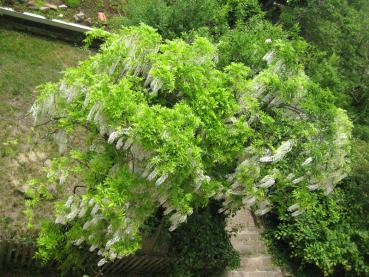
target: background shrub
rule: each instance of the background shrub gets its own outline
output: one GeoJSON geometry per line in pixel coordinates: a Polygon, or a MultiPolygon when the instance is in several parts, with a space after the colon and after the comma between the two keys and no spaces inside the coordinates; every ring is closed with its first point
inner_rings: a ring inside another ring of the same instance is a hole
{"type": "Polygon", "coordinates": [[[171,38],[181,35],[181,33],[197,29],[204,26],[211,28],[213,34],[221,33],[226,26],[226,10],[222,4],[217,0],[183,0],[179,1],[175,0],[170,1],[160,0],[128,0],[126,5],[124,7],[125,18],[122,24],[129,25],[137,25],[142,22],[156,28],[164,37],[171,38]]]}
{"type": "Polygon", "coordinates": [[[76,8],[76,7],[80,6],[81,2],[81,0],[64,0],[65,4],[70,7],[72,8],[76,8]]]}
{"type": "Polygon", "coordinates": [[[367,57],[369,36],[368,29],[368,18],[369,2],[360,0],[349,1],[343,0],[335,0],[321,1],[276,1],[278,5],[268,5],[269,1],[262,1],[271,21],[280,23],[286,30],[296,30],[296,25],[299,34],[305,38],[310,45],[305,54],[304,63],[308,75],[323,87],[334,93],[336,104],[348,110],[354,122],[354,136],[358,138],[352,145],[352,172],[328,198],[316,192],[316,205],[314,209],[307,210],[305,214],[294,220],[286,216],[281,208],[273,215],[269,215],[265,222],[267,227],[265,237],[277,261],[282,265],[288,265],[291,271],[298,276],[368,276],[368,256],[369,228],[368,223],[369,197],[368,170],[369,166],[368,91],[368,73],[367,69],[369,65],[367,57]]]}
{"type": "Polygon", "coordinates": [[[234,269],[238,267],[240,262],[239,253],[233,249],[229,239],[229,235],[225,229],[225,216],[218,213],[219,204],[214,203],[206,208],[198,210],[190,217],[188,221],[172,234],[170,242],[170,254],[179,259],[172,267],[171,274],[174,276],[215,276],[226,269],[234,269]]]}
{"type": "MultiPolygon", "coordinates": [[[[283,6],[279,20],[286,28],[290,28],[295,25],[299,24],[302,36],[319,50],[324,52],[328,55],[326,59],[330,59],[332,55],[336,55],[335,66],[338,74],[334,78],[336,83],[339,82],[341,86],[332,86],[331,88],[335,93],[338,98],[337,103],[350,111],[352,117],[358,125],[369,125],[369,99],[368,95],[369,87],[369,73],[367,69],[369,65],[369,61],[367,57],[369,50],[369,30],[367,27],[369,24],[369,19],[367,15],[369,11],[369,2],[365,0],[331,0],[321,1],[315,0],[313,1],[295,1],[288,5],[283,6]]],[[[312,69],[318,70],[318,73],[312,74],[318,76],[320,72],[320,64],[316,64],[312,69]]]]}

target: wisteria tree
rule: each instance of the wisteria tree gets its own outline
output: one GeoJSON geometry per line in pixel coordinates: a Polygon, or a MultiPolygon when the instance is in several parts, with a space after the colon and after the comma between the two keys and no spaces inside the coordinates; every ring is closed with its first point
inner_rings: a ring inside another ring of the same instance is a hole
{"type": "MultiPolygon", "coordinates": [[[[264,55],[265,69],[255,74],[242,64],[233,63],[223,69],[217,68],[217,47],[204,38],[196,38],[189,44],[182,40],[164,41],[155,30],[145,25],[139,27],[125,28],[117,35],[94,30],[90,35],[90,39],[103,36],[106,41],[100,52],[79,65],[66,71],[62,80],[39,87],[39,96],[31,109],[37,124],[53,129],[61,154],[48,169],[48,174],[42,182],[34,182],[34,191],[44,196],[49,194],[48,185],[57,183],[60,190],[67,181],[86,188],[84,193],[70,193],[69,199],[63,199],[56,205],[55,226],[64,225],[65,232],[57,234],[71,245],[85,245],[100,255],[99,267],[107,262],[133,253],[139,249],[142,235],[140,231],[146,220],[161,207],[171,224],[169,231],[175,230],[196,208],[206,206],[210,199],[221,201],[223,206],[218,212],[231,213],[243,207],[251,208],[259,217],[270,211],[284,211],[292,217],[298,216],[311,207],[311,194],[320,189],[328,195],[349,170],[347,156],[350,146],[351,124],[344,111],[335,107],[331,93],[321,88],[307,77],[298,58],[303,45],[267,39],[265,43],[269,49],[264,55]],[[78,143],[68,142],[77,136],[78,143]]],[[[43,229],[39,239],[39,255],[44,261],[52,258],[57,238],[49,229],[43,229]]]]}

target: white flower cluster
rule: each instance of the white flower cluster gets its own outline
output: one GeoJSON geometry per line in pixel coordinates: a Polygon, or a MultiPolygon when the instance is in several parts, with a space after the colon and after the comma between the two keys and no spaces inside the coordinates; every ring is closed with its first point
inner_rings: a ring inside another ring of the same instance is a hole
{"type": "Polygon", "coordinates": [[[284,156],[292,150],[292,142],[290,141],[286,141],[281,144],[281,145],[276,151],[274,155],[268,155],[260,158],[260,162],[265,163],[274,163],[279,161],[283,159],[284,156]]]}
{"type": "Polygon", "coordinates": [[[302,166],[306,166],[310,164],[313,160],[313,158],[311,157],[307,158],[302,164],[302,166]]]}
{"type": "Polygon", "coordinates": [[[347,156],[350,151],[350,131],[352,126],[346,115],[342,109],[338,109],[336,114],[334,123],[335,131],[333,143],[330,143],[328,146],[330,151],[327,151],[325,158],[325,162],[320,165],[320,167],[322,174],[319,179],[312,179],[309,189],[312,190],[319,188],[323,189],[327,195],[332,192],[336,184],[346,177],[349,170],[350,169],[349,160],[347,156]]]}
{"type": "Polygon", "coordinates": [[[68,87],[65,82],[62,81],[60,84],[59,89],[61,95],[65,98],[67,102],[71,102],[74,99],[80,94],[80,90],[77,89],[76,86],[70,86],[68,87]]]}
{"type": "MultiPolygon", "coordinates": [[[[84,235],[78,239],[74,241],[74,245],[78,246],[85,242],[90,245],[89,251],[93,252],[98,249],[98,255],[104,257],[99,261],[100,266],[104,265],[108,260],[112,261],[118,257],[121,258],[114,249],[114,245],[123,239],[127,238],[132,232],[137,232],[139,224],[136,223],[127,216],[125,218],[119,225],[112,225],[106,226],[105,230],[100,228],[106,224],[104,223],[97,230],[96,226],[101,222],[108,222],[102,213],[100,213],[100,205],[96,202],[94,198],[89,199],[85,198],[81,199],[78,195],[72,195],[67,200],[64,206],[66,209],[66,213],[60,213],[54,222],[58,224],[66,224],[70,222],[78,217],[87,219],[83,225],[84,235]],[[96,242],[95,237],[100,236],[104,234],[106,243],[104,241],[96,242]]],[[[126,209],[126,214],[129,214],[128,210],[130,205],[127,202],[126,209]]]]}
{"type": "Polygon", "coordinates": [[[145,81],[144,86],[147,87],[147,86],[151,88],[152,94],[157,94],[158,91],[162,88],[163,84],[163,82],[158,78],[154,76],[149,72],[149,73],[145,81]]]}
{"type": "Polygon", "coordinates": [[[287,208],[287,211],[291,212],[291,216],[294,217],[295,217],[304,213],[304,209],[302,209],[298,203],[292,205],[287,208]]]}
{"type": "MultiPolygon", "coordinates": [[[[123,68],[121,74],[121,75],[130,73],[136,76],[142,75],[143,76],[147,76],[150,70],[151,66],[148,61],[148,57],[153,54],[158,53],[159,49],[158,45],[153,45],[150,47],[141,45],[140,40],[132,36],[128,36],[123,39],[123,45],[124,43],[123,51],[124,53],[118,57],[125,56],[124,60],[122,63],[123,68]]],[[[111,67],[116,66],[114,62],[111,67]]],[[[111,68],[109,71],[114,72],[111,68]]],[[[117,46],[120,47],[120,45],[117,46]]]]}
{"type": "Polygon", "coordinates": [[[68,139],[66,134],[63,130],[59,130],[54,134],[54,138],[56,142],[58,145],[59,152],[60,154],[65,153],[65,152],[67,148],[68,143],[68,139]]]}
{"type": "Polygon", "coordinates": [[[211,177],[207,175],[204,174],[204,170],[196,166],[196,164],[192,165],[196,168],[195,171],[195,179],[194,177],[195,190],[196,192],[199,191],[199,190],[203,184],[203,183],[207,183],[211,181],[211,177]]]}
{"type": "Polygon", "coordinates": [[[106,118],[105,117],[103,114],[103,107],[101,103],[95,103],[89,111],[89,112],[86,119],[87,122],[94,122],[99,129],[101,137],[102,136],[108,134],[109,129],[106,118]]]}
{"type": "Polygon", "coordinates": [[[274,59],[275,59],[276,55],[274,51],[272,50],[268,52],[267,52],[262,59],[267,62],[268,65],[271,64],[274,59]]]}
{"type": "Polygon", "coordinates": [[[40,101],[35,102],[31,107],[30,112],[32,115],[36,123],[41,121],[47,119],[56,112],[57,106],[55,102],[56,100],[56,96],[54,95],[48,95],[42,102],[40,101]]]}
{"type": "Polygon", "coordinates": [[[267,213],[271,210],[271,207],[268,202],[264,200],[265,201],[260,201],[258,204],[258,208],[255,212],[255,215],[261,216],[266,214],[267,213]]]}
{"type": "MultiPolygon", "coordinates": [[[[286,157],[289,152],[291,152],[293,144],[290,140],[281,143],[273,155],[269,154],[266,156],[259,157],[256,150],[251,147],[245,148],[246,158],[241,162],[240,162],[234,173],[229,175],[227,179],[227,182],[231,183],[230,187],[222,193],[216,195],[216,199],[224,199],[223,206],[218,212],[223,212],[229,210],[238,209],[240,205],[244,205],[247,209],[256,204],[257,208],[254,214],[261,216],[269,212],[272,208],[266,198],[258,196],[257,190],[262,189],[268,189],[277,183],[277,176],[281,176],[282,172],[278,168],[278,163],[286,157]],[[253,178],[256,178],[252,187],[252,190],[247,190],[243,184],[244,172],[250,172],[250,167],[258,174],[253,178]],[[270,165],[275,165],[269,170],[269,174],[263,176],[259,176],[262,169],[270,165]],[[240,204],[239,198],[242,200],[240,204]]],[[[298,184],[304,180],[305,176],[295,178],[295,175],[291,173],[285,179],[294,184],[298,184]]],[[[309,156],[302,164],[303,168],[307,166],[314,160],[309,156]]],[[[297,216],[303,213],[303,209],[293,211],[292,216],[297,216]]]]}
{"type": "Polygon", "coordinates": [[[108,75],[112,75],[115,71],[118,65],[121,60],[121,57],[118,57],[111,65],[109,68],[108,73],[108,75]]]}
{"type": "Polygon", "coordinates": [[[276,181],[274,177],[270,175],[266,175],[268,176],[263,177],[260,182],[259,187],[264,188],[268,188],[275,184],[276,181]]]}
{"type": "Polygon", "coordinates": [[[182,223],[186,221],[187,217],[187,215],[186,214],[182,214],[178,212],[174,212],[170,217],[171,225],[169,229],[169,231],[173,231],[182,223]]]}
{"type": "Polygon", "coordinates": [[[257,99],[261,99],[259,98],[263,97],[264,93],[267,89],[265,85],[261,82],[259,82],[255,80],[253,83],[253,85],[252,96],[256,98],[257,99]]]}

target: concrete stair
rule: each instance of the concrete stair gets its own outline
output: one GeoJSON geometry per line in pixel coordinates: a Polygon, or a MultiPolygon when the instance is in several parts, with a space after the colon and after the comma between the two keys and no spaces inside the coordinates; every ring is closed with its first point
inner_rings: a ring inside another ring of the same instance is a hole
{"type": "Polygon", "coordinates": [[[226,277],[279,277],[284,276],[280,273],[275,271],[260,271],[256,272],[238,271],[234,271],[227,273],[226,277]]]}
{"type": "Polygon", "coordinates": [[[240,252],[241,259],[240,266],[237,270],[231,271],[224,274],[224,277],[282,277],[283,275],[281,270],[272,263],[272,258],[268,253],[267,248],[261,238],[262,229],[257,226],[249,210],[244,209],[239,211],[236,215],[227,222],[227,230],[238,229],[237,235],[231,238],[231,243],[236,250],[240,252]]]}

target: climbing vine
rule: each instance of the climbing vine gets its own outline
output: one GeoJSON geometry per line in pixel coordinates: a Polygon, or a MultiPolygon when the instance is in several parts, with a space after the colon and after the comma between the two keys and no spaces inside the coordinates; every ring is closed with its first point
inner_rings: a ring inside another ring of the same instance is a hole
{"type": "MultiPolygon", "coordinates": [[[[259,217],[274,209],[284,209],[292,217],[297,217],[311,207],[311,191],[322,190],[328,194],[350,169],[346,156],[350,147],[351,124],[344,111],[333,106],[331,93],[310,80],[305,74],[299,58],[305,47],[304,43],[266,39],[265,68],[255,75],[244,64],[232,63],[221,70],[217,68],[217,47],[204,38],[198,37],[190,44],[180,39],[164,41],[154,29],[145,25],[137,27],[123,28],[119,33],[111,34],[98,30],[91,33],[87,42],[103,35],[106,41],[100,52],[74,68],[68,69],[60,82],[44,84],[38,88],[39,96],[31,109],[37,125],[41,125],[53,134],[59,146],[61,156],[53,161],[44,180],[33,181],[32,194],[44,194],[48,184],[58,183],[58,189],[62,191],[66,182],[84,188],[83,192],[73,193],[56,204],[55,224],[66,227],[61,235],[69,243],[78,246],[86,246],[101,257],[97,265],[134,253],[140,248],[144,222],[161,207],[170,223],[169,231],[173,231],[190,216],[195,208],[207,206],[209,199],[221,200],[223,204],[219,212],[227,214],[243,207],[251,207],[259,217]],[[274,193],[282,189],[284,194],[274,193]]],[[[46,261],[53,258],[50,245],[40,244],[39,255],[46,261]]],[[[53,241],[48,227],[41,232],[42,241],[53,241]]]]}

